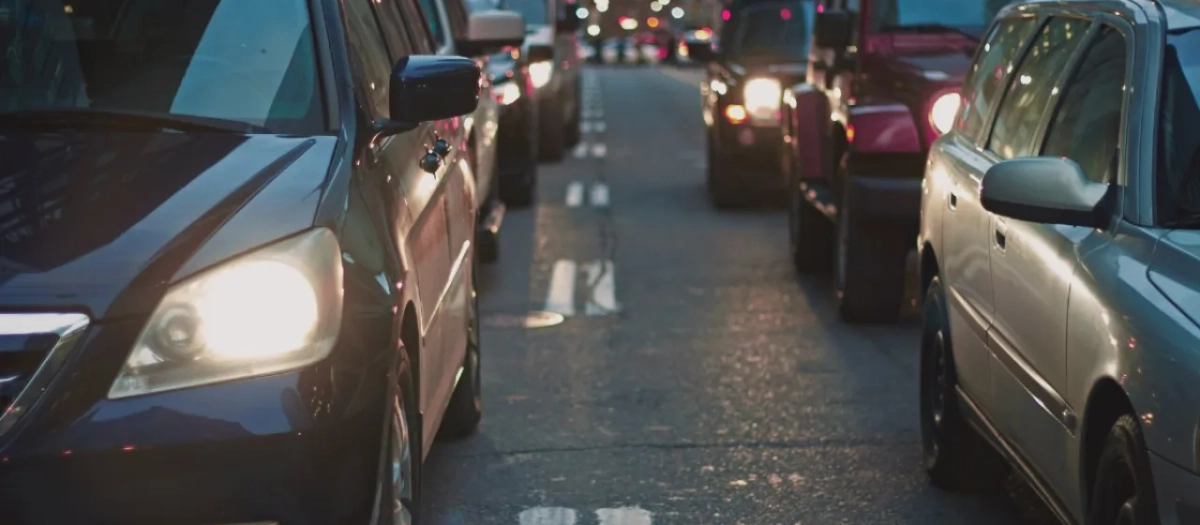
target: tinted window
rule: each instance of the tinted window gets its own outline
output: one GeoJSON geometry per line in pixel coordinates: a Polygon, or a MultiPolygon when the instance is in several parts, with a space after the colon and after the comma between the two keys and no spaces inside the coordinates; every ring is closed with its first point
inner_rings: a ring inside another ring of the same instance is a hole
{"type": "Polygon", "coordinates": [[[1167,219],[1183,214],[1200,214],[1200,30],[1192,30],[1184,34],[1168,35],[1161,97],[1158,184],[1162,218],[1167,219]]]}
{"type": "Polygon", "coordinates": [[[1001,94],[1007,78],[1021,49],[1021,45],[1036,26],[1035,19],[1031,18],[1005,20],[996,25],[987,40],[978,52],[977,60],[972,69],[969,77],[964,84],[965,88],[964,98],[965,104],[960,114],[959,128],[965,134],[971,137],[977,137],[988,116],[997,103],[997,97],[1001,94]]]}
{"type": "Polygon", "coordinates": [[[734,16],[732,32],[733,38],[726,50],[726,55],[744,61],[802,60],[807,58],[810,37],[815,10],[813,2],[773,2],[745,8],[734,16]]]}
{"type": "Polygon", "coordinates": [[[0,26],[0,72],[0,111],[82,108],[200,116],[232,120],[261,126],[278,133],[319,133],[324,125],[313,39],[306,0],[74,0],[69,11],[59,2],[21,2],[19,12],[9,9],[0,26]]]}
{"type": "Polygon", "coordinates": [[[387,2],[373,2],[377,9],[376,13],[391,53],[392,63],[401,57],[414,54],[413,48],[414,44],[408,37],[403,17],[396,2],[389,1],[387,2]]]}
{"type": "Polygon", "coordinates": [[[359,63],[364,79],[363,86],[357,86],[368,95],[368,104],[380,115],[388,115],[388,87],[392,66],[388,57],[385,44],[371,6],[371,0],[344,0],[349,32],[350,45],[359,63]]]}
{"type": "Polygon", "coordinates": [[[1097,41],[1089,48],[1069,83],[1048,129],[1043,155],[1067,157],[1079,163],[1091,180],[1098,182],[1109,182],[1114,179],[1120,136],[1126,66],[1126,45],[1123,37],[1117,30],[1106,26],[1097,41]]]}
{"type": "Polygon", "coordinates": [[[547,7],[548,7],[546,0],[501,0],[501,8],[515,11],[521,13],[528,25],[545,25],[549,24],[547,7]]]}
{"type": "Polygon", "coordinates": [[[992,21],[997,12],[1012,0],[875,0],[870,14],[872,27],[885,31],[916,27],[933,24],[951,27],[976,35],[982,34],[992,21]]]}
{"type": "Polygon", "coordinates": [[[1089,24],[1075,19],[1054,18],[1047,23],[1035,38],[1022,61],[1010,77],[1008,87],[998,110],[988,148],[1006,159],[1034,155],[1033,142],[1053,89],[1069,59],[1076,49],[1089,24]]]}
{"type": "Polygon", "coordinates": [[[445,29],[442,25],[438,9],[434,0],[420,0],[420,8],[423,15],[425,17],[428,29],[439,46],[447,42],[445,29]]]}
{"type": "Polygon", "coordinates": [[[409,34],[416,54],[433,54],[438,47],[422,13],[421,9],[416,0],[395,0],[400,8],[405,25],[409,34]]]}

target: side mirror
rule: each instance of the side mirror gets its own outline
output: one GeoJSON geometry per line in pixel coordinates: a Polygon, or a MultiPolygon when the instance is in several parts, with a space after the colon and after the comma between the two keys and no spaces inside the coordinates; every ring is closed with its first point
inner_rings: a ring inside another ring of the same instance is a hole
{"type": "Polygon", "coordinates": [[[567,33],[573,33],[579,30],[582,24],[582,20],[577,16],[574,3],[567,3],[561,12],[560,16],[556,22],[556,32],[567,33]]]}
{"type": "Polygon", "coordinates": [[[1049,224],[1059,224],[1100,228],[1108,225],[1109,219],[1106,205],[1111,185],[1090,181],[1077,163],[1069,159],[1053,157],[1036,157],[1010,160],[993,165],[985,174],[980,192],[981,203],[986,210],[999,215],[1019,220],[1049,224]]]}
{"type": "Polygon", "coordinates": [[[520,46],[525,38],[526,24],[523,16],[515,11],[495,10],[470,13],[467,23],[466,37],[456,42],[459,53],[465,56],[478,56],[491,54],[510,46],[520,46]]]}
{"type": "Polygon", "coordinates": [[[554,49],[551,45],[539,44],[529,45],[527,52],[528,63],[533,63],[547,61],[552,61],[554,57],[554,49]]]}
{"type": "Polygon", "coordinates": [[[414,55],[400,59],[394,67],[390,83],[389,104],[390,120],[398,125],[412,125],[416,123],[446,119],[473,113],[478,105],[481,87],[481,70],[474,60],[463,57],[414,55]]]}
{"type": "Polygon", "coordinates": [[[688,41],[685,45],[687,52],[687,56],[692,60],[698,62],[710,62],[716,59],[716,52],[711,42],[706,41],[694,42],[688,41]]]}
{"type": "Polygon", "coordinates": [[[851,45],[853,30],[853,16],[851,12],[843,10],[828,10],[816,14],[815,23],[815,47],[822,48],[843,49],[851,45]]]}

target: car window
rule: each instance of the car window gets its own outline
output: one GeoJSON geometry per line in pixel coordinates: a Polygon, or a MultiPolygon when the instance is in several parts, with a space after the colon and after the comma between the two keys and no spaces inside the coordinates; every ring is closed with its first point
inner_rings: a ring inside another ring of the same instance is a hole
{"type": "Polygon", "coordinates": [[[1078,69],[1074,72],[1048,129],[1042,155],[1071,158],[1080,165],[1091,180],[1106,183],[1114,180],[1120,137],[1126,67],[1126,42],[1120,32],[1106,25],[1097,40],[1087,49],[1078,69]]]}
{"type": "Polygon", "coordinates": [[[502,9],[513,10],[523,15],[527,25],[549,25],[548,4],[546,0],[501,0],[500,7],[502,9]]]}
{"type": "Polygon", "coordinates": [[[438,46],[430,29],[426,23],[420,7],[416,0],[393,0],[399,8],[415,54],[432,54],[436,52],[438,46]]]}
{"type": "Polygon", "coordinates": [[[436,43],[436,47],[440,47],[448,42],[446,35],[446,30],[442,25],[438,9],[436,5],[436,0],[419,0],[420,4],[420,9],[426,21],[427,27],[432,35],[436,43]]]}
{"type": "Polygon", "coordinates": [[[802,60],[808,57],[808,46],[815,16],[815,4],[810,1],[770,2],[747,7],[735,14],[730,23],[732,38],[728,40],[729,44],[723,48],[725,56],[744,62],[791,60],[802,60]]]}
{"type": "Polygon", "coordinates": [[[397,4],[391,1],[383,2],[374,2],[376,13],[390,52],[390,56],[393,63],[401,57],[413,55],[413,44],[409,39],[403,17],[397,4]]]}
{"type": "Polygon", "coordinates": [[[973,138],[977,137],[995,106],[1025,40],[1037,25],[1035,18],[1018,18],[1005,20],[994,25],[991,33],[978,52],[976,60],[965,82],[964,103],[958,124],[961,133],[973,138]]]}
{"type": "Polygon", "coordinates": [[[1023,59],[1010,77],[1008,87],[998,108],[988,148],[1003,158],[1008,159],[1033,155],[1035,134],[1045,112],[1053,89],[1069,59],[1078,47],[1089,23],[1075,19],[1065,18],[1052,18],[1042,29],[1031,44],[1023,59]]]}
{"type": "Polygon", "coordinates": [[[20,2],[24,17],[3,16],[12,2],[0,2],[0,64],[0,111],[43,110],[87,110],[127,111],[224,119],[260,126],[273,133],[312,134],[326,131],[313,35],[306,0],[74,0],[67,10],[56,2],[20,2]]]}
{"type": "Polygon", "coordinates": [[[388,115],[388,88],[393,64],[389,60],[386,46],[371,6],[371,0],[344,0],[349,31],[348,36],[350,45],[359,63],[365,82],[360,88],[367,93],[369,105],[380,115],[388,115]]]}
{"type": "Polygon", "coordinates": [[[1184,215],[1200,214],[1200,30],[1192,30],[1184,33],[1168,35],[1164,60],[1159,125],[1158,197],[1160,219],[1167,220],[1184,215]]]}

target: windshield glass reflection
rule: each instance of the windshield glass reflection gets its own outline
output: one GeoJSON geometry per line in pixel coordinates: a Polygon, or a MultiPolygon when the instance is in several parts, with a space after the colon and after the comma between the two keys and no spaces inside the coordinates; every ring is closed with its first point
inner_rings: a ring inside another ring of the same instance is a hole
{"type": "Polygon", "coordinates": [[[770,60],[803,60],[807,58],[815,10],[813,2],[793,2],[791,3],[774,3],[745,9],[736,22],[737,26],[728,53],[729,57],[747,61],[770,60]]]}

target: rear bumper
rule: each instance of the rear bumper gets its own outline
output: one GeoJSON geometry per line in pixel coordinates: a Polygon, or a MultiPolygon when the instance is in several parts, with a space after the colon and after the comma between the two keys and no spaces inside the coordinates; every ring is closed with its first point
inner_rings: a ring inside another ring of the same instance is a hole
{"type": "Polygon", "coordinates": [[[525,174],[530,168],[532,164],[537,162],[535,149],[536,141],[535,133],[536,125],[530,101],[522,99],[503,108],[499,121],[498,138],[498,169],[502,181],[514,175],[525,174]]]}
{"type": "Polygon", "coordinates": [[[785,186],[781,170],[782,134],[780,127],[762,127],[721,123],[717,127],[712,145],[714,149],[714,157],[719,158],[730,175],[730,182],[750,188],[783,190],[785,186]]]}
{"type": "Polygon", "coordinates": [[[854,215],[880,221],[901,221],[906,224],[910,223],[915,228],[919,222],[921,199],[921,179],[887,177],[855,176],[850,178],[845,189],[849,193],[848,197],[854,205],[854,215]]]}
{"type": "MultiPolygon", "coordinates": [[[[112,378],[101,366],[75,366],[70,388],[55,384],[16,435],[0,452],[0,520],[4,525],[85,524],[158,525],[167,523],[217,525],[269,522],[296,524],[367,523],[372,512],[387,393],[386,367],[369,368],[360,347],[362,337],[344,337],[329,359],[307,368],[285,373],[118,400],[103,399],[112,378]]],[[[79,357],[125,353],[141,322],[115,322],[93,326],[82,342],[79,357]]]]}
{"type": "Polygon", "coordinates": [[[1200,476],[1176,465],[1151,452],[1149,456],[1156,490],[1160,522],[1164,525],[1187,525],[1200,523],[1200,476]]]}

